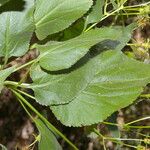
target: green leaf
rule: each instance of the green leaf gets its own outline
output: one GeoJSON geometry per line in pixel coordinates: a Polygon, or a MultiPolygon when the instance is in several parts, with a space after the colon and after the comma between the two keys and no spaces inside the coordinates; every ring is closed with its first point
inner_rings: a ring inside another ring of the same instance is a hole
{"type": "Polygon", "coordinates": [[[27,2],[25,10],[21,12],[12,11],[10,12],[5,12],[1,14],[0,15],[0,31],[1,29],[0,36],[0,57],[5,57],[5,62],[7,62],[8,58],[12,56],[20,56],[24,55],[27,51],[29,47],[29,43],[34,30],[33,17],[32,18],[34,7],[33,9],[34,1],[32,0],[27,0],[27,2]]]}
{"type": "Polygon", "coordinates": [[[1,6],[10,0],[0,0],[0,6],[1,6]]]}
{"type": "Polygon", "coordinates": [[[56,33],[70,26],[73,22],[79,18],[85,13],[86,13],[91,6],[92,4],[92,0],[51,0],[37,0],[36,3],[36,8],[34,18],[35,16],[36,32],[37,36],[39,39],[43,39],[47,37],[48,35],[56,33]]]}
{"type": "MultiPolygon", "coordinates": [[[[114,0],[110,0],[110,1],[112,4],[114,10],[118,8],[118,6],[114,0]]],[[[124,2],[122,1],[119,2],[120,4],[124,2]]]]}
{"type": "Polygon", "coordinates": [[[1,150],[7,150],[7,149],[4,145],[0,144],[1,150]]]}
{"type": "Polygon", "coordinates": [[[94,127],[96,129],[98,125],[96,124],[94,124],[90,126],[85,126],[84,129],[84,135],[85,133],[87,137],[91,139],[97,139],[99,137],[94,131],[94,127]]]}
{"type": "Polygon", "coordinates": [[[0,73],[0,93],[3,87],[4,82],[9,75],[14,71],[14,67],[11,67],[4,70],[1,70],[0,73]]]}
{"type": "Polygon", "coordinates": [[[113,40],[117,40],[121,38],[122,37],[129,38],[130,35],[131,37],[131,32],[133,29],[133,27],[128,28],[124,29],[121,27],[105,27],[103,28],[97,29],[84,33],[77,37],[73,39],[67,41],[61,42],[50,42],[45,45],[36,45],[36,47],[40,52],[40,56],[39,61],[40,59],[40,65],[45,69],[51,71],[55,71],[69,68],[85,55],[89,50],[89,48],[98,43],[99,42],[110,39],[113,40]]]}
{"type": "MultiPolygon", "coordinates": [[[[106,124],[106,128],[107,127],[109,131],[111,136],[115,138],[121,138],[120,135],[121,137],[120,131],[118,126],[117,126],[106,124]]],[[[111,122],[112,123],[117,124],[118,112],[113,113],[108,119],[107,122],[111,122]]]]}
{"type": "MultiPolygon", "coordinates": [[[[140,94],[142,92],[143,88],[150,80],[150,65],[139,62],[135,60],[129,58],[119,51],[107,51],[96,57],[92,59],[82,67],[78,69],[71,73],[69,77],[64,82],[64,84],[68,84],[68,87],[72,85],[79,89],[76,95],[72,97],[71,102],[66,104],[53,106],[50,107],[55,115],[64,125],[69,126],[75,126],[90,125],[96,123],[101,122],[109,116],[114,112],[121,108],[125,107],[132,103],[140,94]],[[77,80],[84,80],[82,88],[77,87],[77,80]],[[72,82],[66,82],[72,77],[72,82]]],[[[68,94],[72,89],[68,88],[68,92],[64,93],[64,95],[68,94]]]]}
{"type": "MultiPolygon", "coordinates": [[[[76,93],[76,89],[75,87],[71,87],[66,89],[67,85],[65,86],[65,85],[63,82],[63,76],[65,75],[55,75],[47,74],[46,72],[42,71],[39,65],[34,65],[36,66],[32,66],[31,71],[31,75],[32,79],[34,82],[31,87],[34,91],[35,97],[36,97],[36,101],[42,105],[47,105],[56,104],[65,103],[69,101],[70,101],[70,97],[71,97],[76,93]],[[64,95],[68,90],[68,89],[70,90],[69,94],[64,95]],[[64,85],[65,87],[64,89],[64,85]]],[[[71,83],[71,79],[70,77],[70,81],[71,83]]],[[[81,82],[80,84],[82,84],[81,82]]]]}
{"type": "Polygon", "coordinates": [[[86,25],[92,23],[99,22],[103,16],[103,8],[105,1],[103,0],[97,0],[95,5],[93,7],[91,12],[87,17],[86,21],[86,25]]]}
{"type": "Polygon", "coordinates": [[[80,19],[77,21],[71,26],[65,30],[64,29],[63,35],[60,40],[63,41],[68,40],[72,38],[74,38],[80,35],[83,31],[84,27],[84,22],[86,22],[82,19],[80,19]]]}
{"type": "Polygon", "coordinates": [[[39,149],[40,150],[50,150],[48,149],[57,150],[62,150],[62,149],[55,136],[48,128],[40,119],[36,119],[35,122],[38,129],[40,133],[40,140],[38,145],[39,149]]]}
{"type": "MultiPolygon", "coordinates": [[[[88,70],[84,72],[83,70],[82,74],[80,71],[80,75],[76,77],[76,75],[74,76],[73,72],[72,72],[68,74],[60,74],[56,75],[45,72],[42,70],[41,70],[40,66],[36,65],[31,67],[31,77],[33,81],[32,87],[31,87],[34,91],[35,96],[37,101],[38,102],[43,105],[62,104],[70,102],[83,87],[84,89],[85,83],[86,85],[87,80],[85,77],[86,73],[87,75],[89,71],[88,70]]],[[[120,44],[116,46],[116,42],[106,41],[97,45],[98,52],[99,51],[101,51],[107,48],[108,49],[115,49],[120,51],[120,49],[122,49],[130,39],[131,33],[130,33],[133,29],[133,25],[130,25],[132,26],[128,26],[125,30],[122,31],[124,36],[119,37],[118,40],[119,40],[118,43],[120,42],[120,44]]],[[[81,60],[83,61],[82,63],[88,59],[88,55],[83,59],[81,60]]],[[[53,44],[54,48],[56,43],[57,45],[57,41],[55,44],[55,42],[51,44],[51,49],[53,44]]],[[[77,46],[77,44],[76,44],[72,46],[77,46]]],[[[79,42],[81,42],[80,39],[79,42]]]]}

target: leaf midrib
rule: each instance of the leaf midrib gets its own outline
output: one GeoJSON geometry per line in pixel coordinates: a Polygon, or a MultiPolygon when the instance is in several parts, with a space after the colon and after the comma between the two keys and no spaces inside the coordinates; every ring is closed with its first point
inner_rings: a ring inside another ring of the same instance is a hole
{"type": "Polygon", "coordinates": [[[49,16],[54,12],[55,12],[55,9],[56,10],[60,7],[65,3],[66,3],[66,0],[63,1],[63,2],[57,5],[55,5],[57,6],[53,8],[53,10],[52,10],[43,17],[40,19],[39,20],[37,23],[34,24],[37,26],[41,23],[49,16]]]}
{"type": "MultiPolygon", "coordinates": [[[[47,24],[53,23],[54,21],[65,17],[66,16],[67,16],[69,15],[67,14],[72,12],[72,10],[69,10],[66,15],[66,12],[62,15],[64,16],[59,16],[57,17],[42,23],[43,24],[37,23],[36,22],[36,26],[40,27],[41,29],[41,27],[46,25],[47,24]]],[[[47,18],[45,17],[43,20],[45,20],[47,18]]],[[[82,5],[81,6],[82,8],[82,5]]],[[[78,7],[78,9],[79,9],[79,8],[78,7]]],[[[39,20],[39,22],[40,22],[40,21],[39,20]]],[[[41,20],[41,22],[42,22],[42,21],[41,20]]]]}
{"type": "Polygon", "coordinates": [[[5,59],[4,57],[5,61],[5,65],[6,64],[9,56],[8,55],[8,39],[9,35],[10,23],[10,16],[7,15],[6,25],[5,36],[5,59]]]}
{"type": "MultiPolygon", "coordinates": [[[[45,52],[44,52],[39,56],[38,60],[39,60],[45,56],[58,49],[59,48],[60,48],[68,44],[72,44],[72,41],[74,42],[74,43],[79,41],[79,42],[78,46],[76,43],[76,47],[77,47],[85,45],[83,44],[84,42],[87,43],[89,41],[97,41],[93,43],[98,43],[98,42],[110,39],[110,37],[103,37],[98,39],[96,36],[96,38],[88,39],[89,40],[82,39],[82,43],[80,43],[81,39],[80,40],[81,37],[78,38],[80,39],[74,39],[72,40],[72,39],[65,42],[60,43],[60,45],[59,45],[54,48],[50,49],[45,52]]],[[[75,49],[75,47],[71,47],[73,48],[69,49],[69,51],[75,49]]],[[[87,47],[89,48],[90,47],[93,47],[91,46],[96,44],[91,44],[92,45],[87,47]]],[[[116,37],[114,40],[115,40],[118,38],[116,37]]],[[[64,52],[66,51],[65,49],[64,52]]]]}

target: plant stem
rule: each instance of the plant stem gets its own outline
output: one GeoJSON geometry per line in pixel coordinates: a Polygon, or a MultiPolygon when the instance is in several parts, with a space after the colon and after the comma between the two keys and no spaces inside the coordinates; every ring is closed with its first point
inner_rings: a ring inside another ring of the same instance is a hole
{"type": "Polygon", "coordinates": [[[150,94],[144,94],[140,95],[140,97],[145,98],[150,98],[150,94]]]}
{"type": "Polygon", "coordinates": [[[107,15],[107,12],[108,0],[105,1],[104,10],[104,15],[107,15]]]}
{"type": "MultiPolygon", "coordinates": [[[[150,127],[150,126],[131,126],[126,124],[122,126],[125,127],[138,129],[143,129],[141,128],[145,129],[149,129],[150,127]]],[[[120,125],[118,124],[107,122],[101,122],[104,124],[114,126],[120,127],[120,125]]]]}
{"type": "Polygon", "coordinates": [[[108,122],[101,122],[104,124],[114,126],[121,126],[119,124],[108,122]]]}
{"type": "MultiPolygon", "coordinates": [[[[17,98],[20,103],[30,118],[36,123],[35,119],[34,119],[25,106],[22,101],[18,98],[17,98]]],[[[27,147],[28,149],[32,146],[37,142],[38,142],[38,138],[36,138],[36,140],[27,147]]],[[[38,136],[40,136],[39,134],[38,136]]]]}
{"type": "Polygon", "coordinates": [[[150,127],[150,126],[127,126],[128,128],[141,129],[149,129],[150,127]]]}
{"type": "MultiPolygon", "coordinates": [[[[104,14],[107,14],[105,15],[104,16],[99,22],[104,20],[108,17],[112,15],[121,10],[133,8],[144,6],[149,5],[150,3],[150,2],[144,3],[144,4],[129,6],[123,6],[126,1],[119,7],[119,8],[109,13],[106,12],[106,8],[107,6],[105,3],[104,10],[104,14]]],[[[95,23],[85,30],[84,32],[86,32],[93,28],[94,27],[99,23],[97,22],[95,23]]],[[[140,15],[140,13],[132,13],[129,15],[140,15]]],[[[130,14],[126,14],[124,15],[128,15],[130,14]]],[[[120,14],[123,15],[125,14],[120,14]]]]}
{"type": "Polygon", "coordinates": [[[121,141],[140,141],[140,142],[145,140],[139,139],[126,139],[116,138],[106,137],[101,134],[98,130],[94,128],[94,132],[99,136],[101,137],[103,141],[104,149],[106,150],[105,144],[105,140],[110,140],[115,143],[125,145],[123,146],[131,147],[136,149],[138,147],[130,145],[120,142],[121,141]]]}
{"type": "Polygon", "coordinates": [[[141,47],[150,48],[150,43],[135,43],[133,44],[131,43],[126,44],[130,46],[141,47]]]}
{"type": "Polygon", "coordinates": [[[133,148],[137,150],[137,147],[132,145],[126,144],[122,142],[114,140],[110,140],[113,142],[117,144],[120,144],[124,146],[133,148]]]}
{"type": "Polygon", "coordinates": [[[25,83],[19,84],[18,82],[10,81],[6,81],[5,80],[4,85],[11,85],[16,87],[29,88],[30,88],[30,84],[25,83]]]}
{"type": "Polygon", "coordinates": [[[101,137],[108,140],[112,140],[125,141],[144,141],[141,139],[130,139],[116,138],[106,137],[101,134],[98,130],[94,128],[94,132],[101,137]]]}
{"type": "Polygon", "coordinates": [[[71,146],[73,147],[71,148],[75,148],[73,149],[78,150],[78,148],[68,139],[57,129],[44,117],[33,107],[30,103],[23,98],[21,94],[20,94],[16,91],[12,89],[11,89],[16,96],[25,104],[36,114],[37,114],[38,117],[44,122],[46,123],[44,124],[48,124],[47,125],[52,131],[56,133],[61,137],[71,146]]]}
{"type": "Polygon", "coordinates": [[[25,106],[22,101],[18,98],[17,98],[20,103],[30,118],[34,121],[34,119],[25,106]]]}
{"type": "Polygon", "coordinates": [[[146,117],[139,119],[133,121],[125,124],[125,126],[127,126],[131,124],[145,120],[150,119],[150,116],[149,116],[147,117],[146,117]]]}
{"type": "Polygon", "coordinates": [[[105,138],[98,130],[94,128],[95,129],[93,129],[96,134],[101,137],[103,142],[103,146],[104,150],[106,150],[105,142],[105,138]]]}
{"type": "Polygon", "coordinates": [[[150,138],[150,136],[148,135],[147,135],[140,133],[136,133],[144,137],[149,138],[150,138]]]}
{"type": "Polygon", "coordinates": [[[140,141],[141,142],[145,140],[141,139],[127,139],[117,138],[105,137],[105,139],[110,140],[125,141],[140,141]]]}
{"type": "Polygon", "coordinates": [[[137,5],[127,6],[124,7],[125,9],[128,8],[141,7],[145,6],[150,4],[150,2],[148,2],[146,3],[141,4],[137,5]]]}
{"type": "MultiPolygon", "coordinates": [[[[99,21],[102,21],[106,19],[108,17],[119,11],[123,9],[123,5],[122,5],[117,9],[115,10],[110,13],[108,13],[99,21]]],[[[95,23],[85,30],[84,32],[88,32],[90,30],[98,24],[98,22],[95,23]]]]}
{"type": "Polygon", "coordinates": [[[96,134],[102,138],[105,138],[98,130],[94,128],[95,129],[93,129],[96,134]]]}
{"type": "Polygon", "coordinates": [[[15,90],[24,95],[34,100],[35,100],[37,99],[33,96],[25,92],[18,89],[15,89],[15,90]]]}
{"type": "Polygon", "coordinates": [[[35,59],[31,61],[30,61],[27,63],[22,65],[14,70],[14,72],[15,72],[30,65],[34,63],[35,61],[36,63],[36,59],[35,59]]]}

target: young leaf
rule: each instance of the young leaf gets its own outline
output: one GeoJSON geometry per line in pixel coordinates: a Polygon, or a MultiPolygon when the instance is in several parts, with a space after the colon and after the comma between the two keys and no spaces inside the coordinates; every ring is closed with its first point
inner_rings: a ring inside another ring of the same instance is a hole
{"type": "Polygon", "coordinates": [[[38,145],[39,149],[40,150],[50,150],[48,149],[55,150],[62,150],[62,149],[55,136],[40,119],[36,119],[36,121],[35,119],[36,125],[40,133],[40,140],[38,145]]]}
{"type": "Polygon", "coordinates": [[[22,12],[17,12],[13,11],[9,12],[5,12],[1,14],[0,15],[0,31],[1,29],[0,36],[0,57],[5,57],[5,62],[7,62],[8,58],[12,56],[20,56],[24,55],[27,50],[28,50],[29,46],[30,39],[33,33],[34,28],[33,21],[33,17],[32,17],[34,8],[33,10],[34,1],[32,0],[27,0],[27,2],[25,10],[22,12]]]}
{"type": "MultiPolygon", "coordinates": [[[[108,51],[92,59],[85,65],[79,69],[75,71],[69,76],[75,83],[63,82],[68,84],[68,86],[72,84],[76,86],[77,79],[85,79],[84,85],[72,99],[72,101],[66,104],[53,106],[50,107],[55,115],[64,125],[69,126],[76,126],[89,125],[100,122],[104,120],[114,112],[121,108],[125,107],[132,103],[139,95],[142,91],[144,86],[150,81],[150,65],[139,62],[135,60],[129,58],[119,51],[108,51]]],[[[68,88],[68,93],[64,93],[64,95],[68,94],[70,91],[68,88]]],[[[66,80],[67,82],[67,77],[66,80]]]]}
{"type": "Polygon", "coordinates": [[[15,67],[11,67],[4,70],[1,70],[0,73],[0,93],[3,87],[4,82],[9,75],[13,72],[14,68],[15,67]]]}
{"type": "Polygon", "coordinates": [[[43,39],[47,37],[48,35],[59,32],[59,31],[63,30],[68,27],[76,20],[86,13],[91,6],[92,4],[92,0],[37,0],[36,3],[36,8],[34,18],[35,18],[36,30],[37,37],[40,39],[43,39]]]}
{"type": "Polygon", "coordinates": [[[69,68],[85,55],[89,50],[89,48],[98,43],[99,42],[110,39],[113,40],[117,40],[121,38],[122,37],[129,38],[130,34],[133,29],[133,26],[132,29],[128,27],[125,29],[124,29],[121,27],[107,27],[103,28],[92,30],[88,32],[84,33],[77,37],[73,39],[67,41],[61,42],[50,42],[45,45],[36,45],[36,47],[40,52],[40,65],[45,69],[51,71],[55,71],[69,68]],[[128,34],[128,36],[127,36],[123,34],[128,34]]]}
{"type": "Polygon", "coordinates": [[[105,1],[103,0],[96,0],[96,3],[93,7],[92,11],[91,12],[87,17],[86,21],[86,25],[92,23],[99,22],[103,15],[103,6],[105,1]]]}

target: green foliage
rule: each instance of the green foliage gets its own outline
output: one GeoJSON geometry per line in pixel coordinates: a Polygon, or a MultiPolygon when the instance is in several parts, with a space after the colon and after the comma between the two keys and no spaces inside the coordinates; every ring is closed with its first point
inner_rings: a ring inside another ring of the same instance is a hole
{"type": "MultiPolygon", "coordinates": [[[[142,87],[150,81],[150,71],[149,69],[150,65],[146,65],[144,64],[128,58],[118,51],[107,51],[89,61],[86,65],[75,71],[70,75],[73,79],[74,83],[69,83],[76,87],[80,87],[76,79],[81,79],[83,82],[82,87],[78,89],[75,95],[71,98],[71,102],[64,105],[50,106],[53,112],[62,123],[68,126],[75,126],[90,125],[96,123],[101,122],[113,113],[113,112],[130,104],[137,98],[142,91],[142,87]]],[[[66,82],[70,80],[66,78],[66,82]]],[[[65,92],[64,95],[68,95],[65,92]]]]}
{"type": "MultiPolygon", "coordinates": [[[[131,104],[141,93],[145,85],[150,82],[150,65],[140,62],[128,57],[121,51],[131,39],[132,31],[137,27],[136,23],[126,26],[113,26],[114,22],[111,22],[107,27],[103,24],[99,27],[98,23],[111,16],[116,22],[119,15],[126,15],[127,12],[131,11],[130,15],[136,14],[136,12],[146,15],[149,11],[149,6],[144,5],[140,9],[138,5],[135,7],[124,6],[125,1],[115,1],[111,0],[108,5],[107,1],[101,0],[32,0],[25,0],[22,9],[10,10],[6,8],[1,10],[0,19],[0,53],[2,69],[0,72],[0,92],[4,85],[9,87],[17,97],[24,108],[33,120],[26,108],[27,105],[33,112],[39,116],[41,120],[37,119],[35,122],[40,133],[39,149],[52,149],[57,150],[61,148],[54,134],[56,133],[72,146],[74,149],[78,149],[52,125],[29,103],[20,95],[23,94],[35,100],[42,105],[48,106],[53,112],[57,119],[67,126],[82,126],[89,125],[101,122],[111,115],[114,112],[131,104]],[[8,63],[16,57],[23,56],[30,48],[34,48],[40,53],[38,57],[30,62],[17,67],[15,70],[14,67],[8,68],[8,63]],[[19,82],[9,81],[5,81],[10,74],[30,65],[30,73],[33,83],[22,83],[23,79],[19,82]],[[34,91],[34,96],[18,89],[19,87],[28,88],[34,91]],[[143,8],[148,8],[143,13],[143,8]]],[[[7,2],[0,0],[0,6],[7,2]]]]}
{"type": "Polygon", "coordinates": [[[0,53],[0,57],[4,56],[5,58],[5,63],[7,63],[9,57],[14,56],[21,56],[25,54],[28,51],[29,47],[29,43],[34,30],[33,19],[33,3],[34,5],[33,0],[28,0],[26,5],[27,5],[25,10],[21,12],[17,12],[13,11],[9,12],[5,12],[0,15],[0,53]]]}
{"type": "Polygon", "coordinates": [[[0,144],[1,150],[7,150],[7,149],[4,145],[0,144]]]}
{"type": "Polygon", "coordinates": [[[35,119],[36,125],[40,133],[40,137],[38,146],[39,150],[48,150],[49,148],[53,150],[60,150],[62,149],[57,140],[55,136],[49,128],[48,130],[48,128],[40,119],[36,119],[36,121],[35,119]]]}
{"type": "Polygon", "coordinates": [[[45,45],[38,45],[34,46],[40,51],[39,62],[40,60],[40,65],[45,69],[51,71],[55,71],[69,68],[85,55],[89,50],[89,48],[101,41],[112,39],[110,40],[116,40],[122,37],[124,32],[122,27],[108,28],[106,27],[104,28],[92,30],[88,32],[84,33],[77,37],[67,41],[61,42],[50,42],[45,45]]]}
{"type": "Polygon", "coordinates": [[[100,21],[103,15],[103,10],[104,2],[106,1],[102,0],[96,0],[96,2],[92,9],[91,13],[87,16],[86,23],[87,24],[98,22],[100,21]]]}
{"type": "Polygon", "coordinates": [[[73,24],[73,25],[68,28],[64,30],[62,37],[60,37],[60,40],[63,41],[68,40],[75,37],[80,35],[82,32],[84,28],[85,21],[83,18],[78,20],[74,23],[73,24]]]}
{"type": "Polygon", "coordinates": [[[49,35],[60,31],[68,27],[76,20],[86,13],[92,4],[92,0],[81,0],[83,1],[76,0],[78,1],[70,0],[50,0],[52,1],[46,0],[37,0],[36,3],[36,7],[34,16],[35,20],[36,30],[37,37],[40,39],[44,39],[45,38],[49,35]]]}
{"type": "Polygon", "coordinates": [[[7,69],[1,70],[0,71],[0,94],[3,87],[4,83],[4,82],[9,75],[14,71],[14,67],[12,67],[7,69]]]}
{"type": "MultiPolygon", "coordinates": [[[[125,33],[129,33],[133,30],[133,26],[129,26],[124,31],[121,27],[113,28],[105,28],[93,30],[82,35],[78,37],[68,41],[60,43],[58,47],[56,42],[55,42],[45,46],[39,46],[38,44],[37,48],[41,50],[40,47],[44,51],[41,55],[44,54],[43,61],[40,62],[40,65],[46,69],[56,69],[54,68],[49,68],[54,66],[59,69],[61,68],[56,66],[61,65],[68,65],[74,61],[76,62],[78,60],[72,60],[78,55],[76,55],[78,50],[80,53],[80,57],[82,50],[87,52],[89,47],[94,44],[95,44],[99,41],[107,39],[120,40],[116,45],[114,44],[116,50],[122,46],[123,48],[127,41],[128,42],[131,35],[132,34],[123,34],[125,33]],[[54,50],[54,54],[49,53],[52,52],[47,48],[54,50]],[[115,35],[114,37],[112,36],[108,37],[111,32],[112,34],[110,35],[115,35]],[[62,51],[64,53],[61,53],[61,49],[62,51]],[[54,64],[52,65],[47,65],[49,64],[54,64]],[[117,37],[116,35],[117,32],[117,37]],[[119,45],[117,44],[120,43],[119,45]]],[[[76,97],[77,93],[84,88],[85,84],[87,84],[87,78],[89,78],[91,70],[89,69],[81,71],[83,72],[78,72],[79,70],[78,68],[75,75],[73,71],[67,74],[54,75],[50,73],[47,73],[41,70],[39,66],[35,65],[37,66],[32,66],[31,71],[31,76],[34,82],[32,85],[32,89],[34,90],[36,99],[39,103],[43,105],[62,104],[72,101],[73,97],[76,97]]],[[[105,49],[113,48],[113,44],[108,46],[104,43],[104,44],[100,43],[98,47],[105,47],[105,49]]],[[[103,48],[99,48],[99,52],[103,50],[103,48]]],[[[115,41],[111,42],[115,44],[115,41]]],[[[41,57],[40,55],[40,59],[41,60],[42,55],[41,57]]],[[[107,42],[110,44],[110,41],[107,42]]]]}
{"type": "Polygon", "coordinates": [[[10,0],[0,0],[0,6],[1,6],[10,0]]]}

